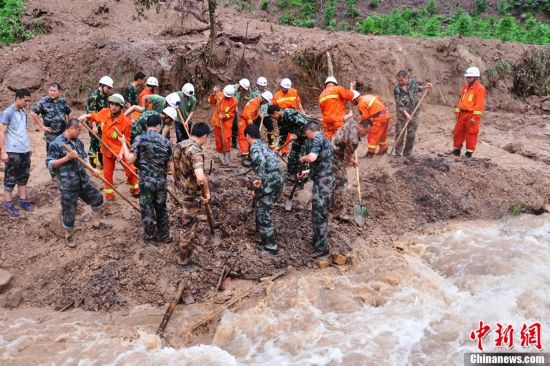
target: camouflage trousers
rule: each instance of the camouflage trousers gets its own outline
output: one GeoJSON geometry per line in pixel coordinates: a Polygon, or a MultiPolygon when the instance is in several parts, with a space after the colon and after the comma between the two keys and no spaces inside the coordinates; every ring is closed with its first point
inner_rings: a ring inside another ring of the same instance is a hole
{"type": "Polygon", "coordinates": [[[140,180],[139,186],[140,192],[139,200],[145,240],[155,240],[163,241],[169,239],[170,235],[167,206],[166,207],[167,195],[167,189],[166,182],[159,182],[156,184],[145,184],[140,180]]]}
{"type": "Polygon", "coordinates": [[[331,207],[334,190],[336,182],[333,176],[329,175],[315,180],[313,184],[312,199],[312,212],[313,234],[313,244],[316,251],[324,251],[330,248],[327,240],[328,224],[329,211],[331,207]]]}
{"type": "MultiPolygon", "coordinates": [[[[291,183],[296,180],[296,175],[298,172],[300,164],[300,158],[305,155],[306,151],[306,147],[305,138],[304,139],[300,139],[293,141],[288,157],[287,172],[287,176],[286,180],[291,183]]],[[[304,177],[303,181],[304,183],[308,180],[304,177]]]]}
{"type": "Polygon", "coordinates": [[[333,173],[335,181],[335,188],[332,207],[332,211],[341,211],[344,207],[343,202],[343,198],[344,190],[348,182],[347,175],[346,165],[341,158],[335,155],[333,162],[333,173]]]}
{"type": "Polygon", "coordinates": [[[88,179],[81,183],[80,189],[74,190],[61,189],[61,203],[63,220],[62,227],[66,230],[70,231],[74,230],[74,225],[77,209],[77,203],[79,198],[83,200],[88,205],[90,205],[93,211],[99,210],[103,205],[104,200],[102,194],[91,180],[88,179]]]}
{"type": "Polygon", "coordinates": [[[273,224],[272,215],[273,206],[280,196],[281,194],[283,185],[282,181],[276,186],[275,186],[273,191],[268,193],[257,193],[258,197],[256,201],[255,212],[256,210],[256,228],[261,239],[262,245],[271,250],[277,250],[277,245],[276,232],[273,224]]]}
{"type": "Polygon", "coordinates": [[[178,243],[180,251],[180,256],[182,261],[185,262],[189,260],[191,256],[193,247],[198,241],[198,236],[196,231],[197,225],[197,217],[201,212],[201,207],[199,199],[200,198],[187,195],[182,198],[186,210],[183,216],[183,225],[179,232],[179,241],[178,243]]]}
{"type": "MultiPolygon", "coordinates": [[[[93,137],[91,133],[89,133],[90,139],[89,157],[90,163],[94,168],[98,166],[103,161],[101,151],[100,153],[101,141],[93,137]]],[[[98,125],[98,131],[97,135],[100,139],[102,136],[102,131],[100,127],[98,125]]]]}
{"type": "Polygon", "coordinates": [[[395,153],[398,156],[410,156],[414,146],[416,132],[418,124],[418,119],[416,113],[408,125],[406,130],[401,137],[399,141],[396,140],[407,122],[407,118],[403,114],[402,112],[398,112],[397,121],[395,127],[396,138],[395,153]]]}
{"type": "Polygon", "coordinates": [[[9,159],[5,166],[4,177],[4,190],[7,192],[12,192],[16,185],[22,186],[26,185],[30,177],[31,157],[30,153],[17,153],[7,152],[9,159]]]}

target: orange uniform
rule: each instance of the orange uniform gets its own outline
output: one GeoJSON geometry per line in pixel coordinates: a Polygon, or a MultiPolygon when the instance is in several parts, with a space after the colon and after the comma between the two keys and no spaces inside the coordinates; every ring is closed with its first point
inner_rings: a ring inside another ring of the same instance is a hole
{"type": "Polygon", "coordinates": [[[321,94],[319,98],[319,102],[323,118],[322,122],[325,136],[330,140],[337,130],[345,124],[344,117],[346,113],[345,108],[347,102],[353,100],[353,92],[341,86],[328,85],[321,94]]]}
{"type": "MultiPolygon", "coordinates": [[[[104,169],[104,178],[109,182],[114,185],[113,176],[117,157],[110,152],[104,144],[106,145],[118,155],[123,148],[114,129],[115,126],[125,137],[128,143],[130,143],[130,135],[131,123],[128,117],[122,113],[113,120],[110,108],[102,108],[99,112],[91,114],[89,119],[93,122],[99,123],[102,129],[102,137],[103,143],[101,147],[101,152],[103,156],[102,164],[104,169]]],[[[139,194],[138,178],[131,172],[136,170],[132,164],[127,164],[130,169],[124,168],[131,194],[135,196],[139,194]]],[[[108,199],[115,199],[114,190],[105,183],[104,188],[105,197],[108,199]]]]}
{"type": "Polygon", "coordinates": [[[378,96],[370,95],[365,95],[358,98],[357,108],[361,115],[362,120],[368,119],[372,120],[372,128],[368,135],[368,152],[375,152],[377,147],[379,147],[379,152],[385,152],[387,149],[387,133],[389,124],[390,116],[389,112],[378,96]]]}
{"type": "Polygon", "coordinates": [[[460,99],[455,109],[456,123],[454,130],[454,149],[461,149],[465,140],[466,142],[466,151],[472,153],[475,151],[480,127],[480,120],[484,109],[484,105],[486,94],[486,90],[482,84],[477,80],[471,85],[467,84],[462,89],[460,99]]]}
{"type": "Polygon", "coordinates": [[[234,97],[226,98],[222,92],[218,92],[218,93],[209,97],[208,101],[210,105],[216,106],[212,116],[212,123],[214,127],[214,133],[216,144],[216,149],[218,153],[225,153],[230,152],[231,145],[232,125],[236,113],[237,101],[234,97]],[[223,141],[222,141],[222,131],[223,133],[223,141]]]}
{"type": "Polygon", "coordinates": [[[253,124],[255,119],[259,116],[259,111],[263,99],[261,95],[256,97],[248,101],[240,115],[238,126],[238,132],[239,150],[242,155],[247,155],[249,151],[249,145],[244,134],[244,131],[248,125],[253,124]]]}
{"type": "MultiPolygon", "coordinates": [[[[293,88],[289,88],[287,92],[282,89],[278,90],[274,95],[271,104],[279,106],[283,110],[289,108],[296,109],[301,113],[305,113],[301,104],[301,100],[297,90],[293,88]]],[[[288,153],[289,145],[280,150],[281,153],[288,153]]],[[[287,134],[286,144],[288,142],[291,134],[287,134]]]]}
{"type": "MultiPolygon", "coordinates": [[[[143,101],[146,96],[155,94],[153,92],[153,91],[147,88],[144,88],[140,93],[138,97],[139,105],[142,106],[143,101]]],[[[147,102],[146,109],[152,109],[152,104],[147,102]]]]}

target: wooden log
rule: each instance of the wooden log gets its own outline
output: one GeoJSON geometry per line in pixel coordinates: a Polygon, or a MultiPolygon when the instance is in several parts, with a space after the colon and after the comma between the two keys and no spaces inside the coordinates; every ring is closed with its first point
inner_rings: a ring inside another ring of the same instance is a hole
{"type": "Polygon", "coordinates": [[[162,337],[163,334],[173,313],[183,294],[184,286],[183,282],[179,282],[178,286],[174,295],[174,299],[172,301],[169,305],[159,326],[156,332],[156,334],[162,337]]]}

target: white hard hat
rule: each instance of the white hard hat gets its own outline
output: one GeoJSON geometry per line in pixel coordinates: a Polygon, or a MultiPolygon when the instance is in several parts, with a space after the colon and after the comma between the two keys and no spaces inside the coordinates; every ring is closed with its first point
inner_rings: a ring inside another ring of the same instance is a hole
{"type": "Polygon", "coordinates": [[[466,71],[464,75],[466,77],[480,77],[480,72],[479,68],[475,67],[469,67],[466,71]]]}
{"type": "Polygon", "coordinates": [[[287,78],[285,78],[281,80],[280,86],[283,88],[287,89],[291,88],[292,84],[291,80],[287,78]]]}
{"type": "Polygon", "coordinates": [[[187,96],[194,95],[195,90],[193,85],[191,83],[187,83],[183,85],[182,90],[183,94],[187,96]]]}
{"type": "Polygon", "coordinates": [[[269,91],[264,91],[266,92],[263,92],[261,96],[269,103],[271,102],[273,98],[273,94],[269,91]]]}
{"type": "Polygon", "coordinates": [[[357,91],[355,90],[351,91],[353,92],[353,100],[357,99],[360,95],[361,94],[357,91]]]}
{"type": "Polygon", "coordinates": [[[114,83],[112,79],[108,76],[104,76],[100,78],[99,83],[99,84],[107,86],[111,88],[113,88],[114,83]]]}
{"type": "Polygon", "coordinates": [[[153,86],[159,86],[159,83],[157,78],[153,77],[149,77],[146,81],[146,85],[153,86]]]}
{"type": "Polygon", "coordinates": [[[125,103],[123,96],[117,93],[115,93],[108,97],[108,102],[111,103],[119,104],[120,106],[124,107],[125,103]]]}
{"type": "Polygon", "coordinates": [[[266,78],[264,77],[259,77],[257,80],[257,85],[262,86],[267,86],[268,84],[268,82],[266,78]]]}
{"type": "Polygon", "coordinates": [[[250,86],[250,81],[248,79],[244,78],[239,81],[239,85],[245,89],[245,90],[249,90],[250,86]]]}
{"type": "Polygon", "coordinates": [[[165,99],[169,106],[174,107],[172,108],[177,108],[179,103],[182,101],[177,93],[172,93],[168,95],[167,94],[166,99],[165,99]]]}
{"type": "Polygon", "coordinates": [[[232,85],[226,85],[228,86],[224,87],[223,92],[224,96],[228,98],[233,97],[234,97],[235,93],[235,87],[232,85]]]}
{"type": "Polygon", "coordinates": [[[337,85],[338,84],[336,78],[332,76],[328,76],[330,77],[327,77],[325,81],[325,85],[329,83],[333,83],[337,85]]]}
{"type": "Polygon", "coordinates": [[[173,107],[166,107],[163,111],[163,113],[169,117],[173,120],[176,120],[177,118],[177,112],[175,108],[173,107]]]}

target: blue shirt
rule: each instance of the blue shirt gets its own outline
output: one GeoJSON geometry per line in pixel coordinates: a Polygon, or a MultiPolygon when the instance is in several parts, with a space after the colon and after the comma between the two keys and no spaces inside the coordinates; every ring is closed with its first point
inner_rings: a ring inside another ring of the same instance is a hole
{"type": "Polygon", "coordinates": [[[6,152],[15,153],[26,153],[31,150],[27,131],[27,112],[23,109],[17,109],[11,104],[0,116],[0,123],[7,126],[5,137],[6,148],[6,152]]]}

